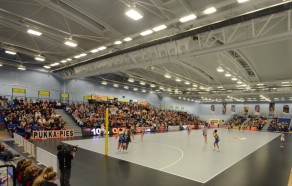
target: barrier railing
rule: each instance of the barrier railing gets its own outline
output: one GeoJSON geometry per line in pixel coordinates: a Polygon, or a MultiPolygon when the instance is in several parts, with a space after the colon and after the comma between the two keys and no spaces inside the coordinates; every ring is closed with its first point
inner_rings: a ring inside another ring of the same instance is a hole
{"type": "Polygon", "coordinates": [[[34,157],[35,159],[36,155],[35,150],[35,145],[27,140],[23,140],[24,144],[24,152],[29,154],[28,158],[29,157],[34,157]]]}
{"type": "Polygon", "coordinates": [[[22,141],[24,141],[23,137],[15,133],[14,134],[14,143],[18,145],[19,146],[24,146],[24,142],[22,141]]]}
{"type": "Polygon", "coordinates": [[[22,136],[15,133],[14,134],[14,143],[18,145],[19,146],[25,147],[24,148],[24,153],[28,153],[29,155],[29,157],[36,157],[35,149],[35,145],[27,140],[25,140],[22,136]]]}
{"type": "Polygon", "coordinates": [[[39,163],[44,165],[47,166],[52,166],[55,171],[58,171],[58,161],[57,156],[47,151],[45,151],[45,150],[38,147],[36,149],[36,159],[39,163]]]}

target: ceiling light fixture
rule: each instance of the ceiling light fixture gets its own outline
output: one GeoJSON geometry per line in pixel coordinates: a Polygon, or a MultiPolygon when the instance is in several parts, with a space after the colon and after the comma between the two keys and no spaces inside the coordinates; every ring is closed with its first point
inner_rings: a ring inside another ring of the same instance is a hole
{"type": "Polygon", "coordinates": [[[160,25],[152,29],[153,31],[157,32],[163,30],[167,28],[167,26],[163,24],[164,25],[160,25]]]}
{"type": "Polygon", "coordinates": [[[145,36],[153,33],[153,31],[151,30],[147,30],[140,33],[141,36],[145,36]]]}
{"type": "Polygon", "coordinates": [[[70,58],[65,59],[68,61],[72,61],[72,59],[70,58]]]}
{"type": "Polygon", "coordinates": [[[113,86],[117,88],[118,87],[120,86],[117,84],[113,84],[113,86]]]}
{"type": "Polygon", "coordinates": [[[75,59],[78,59],[82,57],[79,55],[74,56],[75,59]]]}
{"type": "Polygon", "coordinates": [[[196,84],[191,85],[194,87],[198,87],[198,85],[196,84]]]}
{"type": "Polygon", "coordinates": [[[185,81],[185,84],[188,85],[191,83],[189,81],[185,81]]]}
{"type": "Polygon", "coordinates": [[[133,88],[134,91],[138,91],[138,88],[133,88]]]}
{"type": "Polygon", "coordinates": [[[99,49],[93,49],[89,52],[94,53],[95,53],[99,51],[99,49]]]}
{"type": "Polygon", "coordinates": [[[129,86],[124,86],[124,89],[129,89],[129,86]]]}
{"type": "Polygon", "coordinates": [[[230,77],[231,75],[231,74],[227,72],[225,75],[226,77],[230,77]]]}
{"type": "Polygon", "coordinates": [[[290,82],[280,82],[283,84],[288,84],[290,82]]]}
{"type": "Polygon", "coordinates": [[[179,82],[183,81],[181,79],[177,78],[176,77],[175,81],[179,82]]]}
{"type": "Polygon", "coordinates": [[[180,18],[179,21],[183,23],[188,21],[196,19],[196,15],[194,14],[190,14],[190,15],[180,18]]]}
{"type": "Polygon", "coordinates": [[[128,17],[136,21],[144,17],[142,15],[134,6],[132,7],[130,7],[125,13],[128,17]]]}
{"type": "Polygon", "coordinates": [[[52,67],[57,66],[60,64],[58,63],[54,63],[49,66],[54,66],[52,67]]]}
{"type": "Polygon", "coordinates": [[[7,49],[6,48],[5,53],[12,55],[16,55],[16,52],[12,50],[7,49]]]}
{"type": "Polygon", "coordinates": [[[145,93],[147,91],[144,89],[142,89],[142,92],[145,93]]]}
{"type": "Polygon", "coordinates": [[[66,60],[61,60],[61,63],[66,63],[68,61],[66,60]]]}
{"type": "Polygon", "coordinates": [[[106,49],[108,47],[102,46],[97,49],[101,51],[106,49]]]}
{"type": "Polygon", "coordinates": [[[38,61],[42,61],[41,62],[45,61],[45,57],[39,54],[40,55],[36,55],[34,59],[38,61]]]}
{"type": "Polygon", "coordinates": [[[22,65],[19,65],[18,68],[20,70],[26,70],[26,67],[22,65]]]}
{"type": "Polygon", "coordinates": [[[140,85],[145,85],[146,83],[144,81],[140,81],[140,85]]]}
{"type": "Polygon", "coordinates": [[[211,14],[217,11],[215,7],[210,7],[204,10],[204,14],[211,14]]]}
{"type": "Polygon", "coordinates": [[[40,36],[42,35],[42,33],[36,30],[30,29],[28,29],[27,32],[28,33],[33,35],[40,36]]]}
{"type": "Polygon", "coordinates": [[[43,66],[44,68],[48,69],[52,68],[49,66],[43,66]]]}
{"type": "Polygon", "coordinates": [[[171,75],[169,74],[165,74],[164,77],[167,78],[171,78],[171,75]]]}
{"type": "Polygon", "coordinates": [[[133,83],[134,82],[136,81],[132,78],[129,78],[128,81],[129,82],[133,83]]]}
{"type": "Polygon", "coordinates": [[[239,4],[240,3],[244,3],[250,0],[237,0],[239,4]]]}
{"type": "Polygon", "coordinates": [[[107,82],[106,81],[102,81],[101,84],[103,85],[107,85],[107,82]]]}
{"type": "Polygon", "coordinates": [[[237,81],[237,84],[242,84],[244,82],[240,81],[237,81]]]}
{"type": "Polygon", "coordinates": [[[123,43],[120,41],[115,41],[114,44],[119,45],[123,43]]]}
{"type": "Polygon", "coordinates": [[[224,72],[224,69],[223,68],[219,66],[216,70],[219,72],[224,72]]]}
{"type": "Polygon", "coordinates": [[[234,81],[239,80],[235,77],[232,77],[231,80],[234,81]]]}
{"type": "Polygon", "coordinates": [[[64,43],[66,45],[70,47],[77,47],[78,43],[78,42],[70,38],[68,39],[66,39],[64,43]]]}
{"type": "Polygon", "coordinates": [[[128,37],[122,40],[126,41],[124,42],[128,42],[132,40],[132,38],[128,37]]]}
{"type": "Polygon", "coordinates": [[[154,84],[150,84],[151,89],[152,88],[156,87],[156,85],[154,84]]]}

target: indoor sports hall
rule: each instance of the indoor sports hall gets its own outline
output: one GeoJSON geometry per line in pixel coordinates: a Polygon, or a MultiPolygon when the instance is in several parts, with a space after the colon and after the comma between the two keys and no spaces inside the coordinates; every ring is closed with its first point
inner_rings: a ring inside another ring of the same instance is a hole
{"type": "Polygon", "coordinates": [[[0,186],[24,186],[138,186],[292,186],[292,123],[292,53],[292,4],[291,0],[101,0],[0,0],[0,186]]]}

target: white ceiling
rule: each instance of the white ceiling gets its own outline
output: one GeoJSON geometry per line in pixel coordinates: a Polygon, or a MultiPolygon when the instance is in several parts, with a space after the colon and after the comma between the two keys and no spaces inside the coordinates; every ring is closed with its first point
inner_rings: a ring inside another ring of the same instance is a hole
{"type": "MultiPolygon", "coordinates": [[[[11,59],[6,55],[0,56],[4,64],[11,65],[26,64],[28,68],[41,69],[43,65],[48,65],[76,55],[82,53],[88,54],[85,58],[74,60],[53,68],[50,70],[68,69],[72,72],[76,70],[70,66],[76,65],[88,68],[83,62],[91,61],[98,64],[98,57],[152,41],[167,36],[173,35],[216,22],[229,19],[283,2],[282,0],[251,0],[243,4],[238,4],[236,0],[109,0],[5,0],[0,0],[0,48],[14,48],[18,53],[32,57],[37,54],[41,54],[47,58],[45,62],[36,62],[31,58],[11,59]],[[131,20],[124,14],[127,6],[134,3],[143,14],[144,18],[138,21],[131,20]],[[169,27],[163,31],[144,37],[138,34],[144,30],[151,29],[160,24],[165,24],[169,27]],[[194,12],[198,18],[194,21],[180,23],[177,19],[194,12]],[[78,42],[78,47],[70,48],[64,45],[64,39],[71,37],[78,42]],[[32,36],[26,33],[27,28],[34,28],[44,33],[41,37],[32,36]],[[214,15],[203,15],[203,9],[214,5],[218,10],[214,15]],[[126,37],[132,37],[133,41],[119,45],[113,45],[115,41],[124,39],[126,37]],[[101,46],[108,46],[107,50],[93,54],[88,51],[101,46]]],[[[94,72],[79,74],[79,77],[94,78],[99,81],[106,80],[113,83],[117,82],[128,85],[127,78],[131,76],[138,80],[145,80],[149,85],[143,87],[150,91],[149,83],[152,83],[181,91],[183,95],[176,96],[187,96],[200,99],[201,94],[209,94],[210,98],[221,98],[234,94],[241,98],[236,91],[228,92],[206,92],[200,89],[189,91],[191,86],[194,82],[200,86],[208,87],[216,91],[218,86],[222,86],[227,90],[235,90],[237,83],[215,70],[219,65],[236,77],[240,78],[255,91],[247,91],[247,96],[260,94],[264,93],[274,98],[278,92],[268,93],[263,90],[259,90],[256,84],[263,83],[270,89],[281,86],[281,81],[287,80],[292,81],[291,69],[292,65],[291,47],[292,41],[284,38],[289,36],[286,32],[291,16],[287,11],[240,24],[227,27],[222,30],[210,31],[199,35],[199,40],[191,38],[188,43],[190,53],[179,55],[175,60],[168,58],[162,64],[159,60],[133,66],[127,66],[123,69],[112,69],[111,73],[115,76],[107,76],[109,72],[100,73],[94,72]],[[164,76],[165,72],[171,74],[172,78],[167,80],[164,76]],[[183,82],[176,82],[174,77],[179,77],[183,82]],[[191,81],[191,85],[184,85],[183,81],[191,81]],[[245,65],[240,64],[239,60],[244,60],[245,65]],[[252,70],[253,76],[247,72],[252,70]]],[[[288,97],[290,91],[284,90],[288,97]]],[[[132,86],[140,87],[139,83],[132,86]]],[[[171,95],[176,95],[173,91],[171,95]]]]}

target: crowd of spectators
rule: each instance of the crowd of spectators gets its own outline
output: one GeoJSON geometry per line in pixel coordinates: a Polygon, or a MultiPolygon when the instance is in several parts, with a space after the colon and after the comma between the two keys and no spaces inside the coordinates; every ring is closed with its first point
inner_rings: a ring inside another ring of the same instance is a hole
{"type": "Polygon", "coordinates": [[[19,185],[26,186],[40,186],[53,185],[57,186],[56,182],[57,178],[57,174],[53,169],[53,167],[47,167],[43,169],[39,169],[33,162],[32,160],[28,159],[23,159],[19,161],[18,162],[16,168],[16,175],[17,181],[19,185]],[[52,184],[47,184],[50,183],[52,184]]]}
{"type": "Polygon", "coordinates": [[[254,115],[256,116],[251,116],[249,121],[245,123],[245,127],[250,127],[248,128],[255,127],[259,130],[261,130],[263,128],[267,121],[267,118],[265,117],[254,115]]]}
{"type": "Polygon", "coordinates": [[[238,126],[242,124],[247,118],[244,116],[239,115],[235,115],[233,118],[226,122],[226,124],[232,126],[230,127],[237,126],[238,126]]]}
{"type": "Polygon", "coordinates": [[[95,127],[101,127],[104,125],[104,121],[106,108],[109,108],[109,114],[110,116],[109,121],[110,127],[124,127],[128,125],[138,127],[144,126],[153,128],[164,127],[167,129],[168,126],[172,126],[177,125],[181,126],[191,124],[197,126],[203,123],[194,115],[188,114],[187,112],[177,111],[163,110],[155,108],[149,105],[140,105],[136,103],[116,102],[108,102],[97,102],[93,104],[76,104],[67,105],[65,109],[69,113],[70,113],[75,120],[80,126],[92,128],[95,127]]]}
{"type": "Polygon", "coordinates": [[[269,131],[278,131],[287,132],[289,131],[288,127],[289,125],[289,123],[285,122],[278,122],[278,120],[279,119],[275,118],[269,123],[268,130],[269,131]]]}
{"type": "Polygon", "coordinates": [[[17,132],[25,135],[26,138],[29,138],[32,130],[59,130],[63,129],[63,130],[67,129],[67,124],[63,121],[62,117],[55,112],[55,107],[59,107],[57,102],[52,102],[40,100],[32,100],[14,98],[13,102],[9,103],[4,97],[0,97],[0,101],[2,108],[2,117],[4,117],[5,122],[6,126],[13,124],[13,127],[10,132],[12,133],[17,132]]]}

